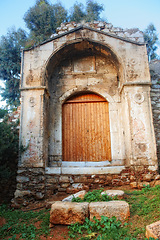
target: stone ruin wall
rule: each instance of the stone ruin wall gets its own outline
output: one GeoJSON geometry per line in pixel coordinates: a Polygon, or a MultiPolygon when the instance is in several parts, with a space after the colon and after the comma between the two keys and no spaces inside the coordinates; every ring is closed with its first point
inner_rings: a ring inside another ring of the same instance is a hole
{"type": "Polygon", "coordinates": [[[155,133],[157,148],[157,155],[159,166],[159,172],[160,170],[160,60],[152,60],[150,63],[150,70],[152,83],[151,88],[151,100],[153,116],[153,121],[155,133]]]}
{"type": "MultiPolygon", "coordinates": [[[[133,187],[137,187],[141,188],[145,183],[146,185],[150,182],[153,184],[158,179],[157,172],[153,170],[149,171],[147,167],[143,165],[139,166],[126,167],[120,174],[85,174],[81,175],[65,174],[61,176],[57,174],[46,174],[44,167],[38,167],[34,168],[30,167],[19,167],[18,171],[17,182],[17,189],[15,193],[15,197],[16,201],[12,200],[14,204],[20,204],[27,205],[27,200],[24,201],[24,199],[35,199],[39,200],[45,197],[49,197],[57,192],[64,193],[62,192],[72,193],[84,189],[91,189],[108,186],[116,186],[129,185],[129,184],[133,187]]],[[[85,32],[89,31],[89,28],[95,29],[100,32],[108,33],[118,39],[127,41],[135,43],[135,42],[144,44],[143,33],[136,29],[130,29],[124,30],[120,28],[114,28],[111,24],[107,23],[99,22],[92,23],[84,23],[88,28],[85,32]]],[[[57,33],[52,35],[51,37],[55,42],[55,47],[58,43],[57,36],[63,36],[66,32],[70,31],[70,34],[76,28],[82,26],[82,24],[70,23],[61,24],[61,27],[57,29],[57,33]]],[[[158,94],[159,96],[159,89],[157,92],[157,88],[152,87],[151,97],[152,95],[153,116],[159,118],[159,109],[158,102],[160,105],[158,94]]],[[[154,122],[156,135],[160,136],[160,131],[158,128],[159,120],[154,120],[154,122]]],[[[159,143],[158,144],[159,137],[157,139],[157,147],[159,143]]]]}
{"type": "Polygon", "coordinates": [[[123,29],[119,27],[112,27],[114,26],[110,23],[96,21],[87,23],[82,21],[81,23],[69,22],[71,23],[62,23],[60,27],[58,27],[55,34],[51,35],[51,38],[56,37],[61,34],[63,34],[66,32],[74,30],[74,29],[83,25],[89,28],[95,29],[100,31],[120,38],[127,39],[130,41],[132,41],[140,43],[144,43],[143,32],[138,29],[139,28],[127,29],[123,29]]]}

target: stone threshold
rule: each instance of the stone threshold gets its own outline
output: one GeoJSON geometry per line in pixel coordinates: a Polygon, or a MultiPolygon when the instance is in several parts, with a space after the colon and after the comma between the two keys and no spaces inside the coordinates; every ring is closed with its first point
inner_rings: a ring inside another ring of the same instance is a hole
{"type": "Polygon", "coordinates": [[[117,160],[107,161],[109,160],[105,161],[95,161],[97,162],[89,161],[81,161],[83,162],[75,161],[77,162],[69,161],[64,161],[58,160],[60,161],[52,160],[51,161],[51,165],[48,167],[108,167],[119,166],[123,166],[124,164],[124,160],[122,159],[115,159],[117,160]]]}
{"type": "Polygon", "coordinates": [[[103,167],[99,167],[95,166],[91,167],[77,167],[65,167],[61,166],[63,167],[46,167],[45,172],[47,174],[71,174],[75,175],[84,174],[120,174],[123,169],[124,171],[125,167],[126,166],[121,166],[103,167]]]}

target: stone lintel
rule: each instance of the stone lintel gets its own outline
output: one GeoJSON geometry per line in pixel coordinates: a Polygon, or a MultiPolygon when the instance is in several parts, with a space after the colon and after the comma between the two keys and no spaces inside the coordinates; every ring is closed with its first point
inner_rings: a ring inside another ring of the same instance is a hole
{"type": "Polygon", "coordinates": [[[114,166],[112,167],[47,167],[46,170],[46,174],[72,174],[76,175],[83,174],[118,174],[123,170],[125,169],[125,166],[114,166]]]}

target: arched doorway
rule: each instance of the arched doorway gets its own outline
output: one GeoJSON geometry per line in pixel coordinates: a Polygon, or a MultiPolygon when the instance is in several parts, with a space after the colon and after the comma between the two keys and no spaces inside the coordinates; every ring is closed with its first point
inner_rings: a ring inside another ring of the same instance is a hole
{"type": "Polygon", "coordinates": [[[81,93],[68,99],[63,105],[62,110],[62,125],[63,151],[62,149],[63,157],[63,161],[84,162],[95,162],[111,160],[111,151],[110,134],[109,117],[108,102],[103,98],[96,94],[92,93],[81,93]]]}

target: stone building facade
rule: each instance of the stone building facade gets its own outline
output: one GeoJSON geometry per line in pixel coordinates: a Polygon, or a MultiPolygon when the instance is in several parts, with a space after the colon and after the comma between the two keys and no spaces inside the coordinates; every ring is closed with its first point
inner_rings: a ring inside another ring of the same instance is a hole
{"type": "Polygon", "coordinates": [[[69,23],[63,24],[51,38],[38,46],[23,50],[21,73],[21,110],[20,143],[26,150],[20,153],[19,166],[17,180],[17,189],[15,193],[15,199],[27,197],[41,199],[58,191],[71,193],[81,189],[87,189],[99,186],[128,184],[134,181],[145,182],[147,174],[151,180],[157,172],[157,165],[156,147],[151,108],[150,89],[151,84],[147,54],[142,32],[137,29],[127,29],[115,28],[110,24],[99,22],[81,24],[69,23]]]}

